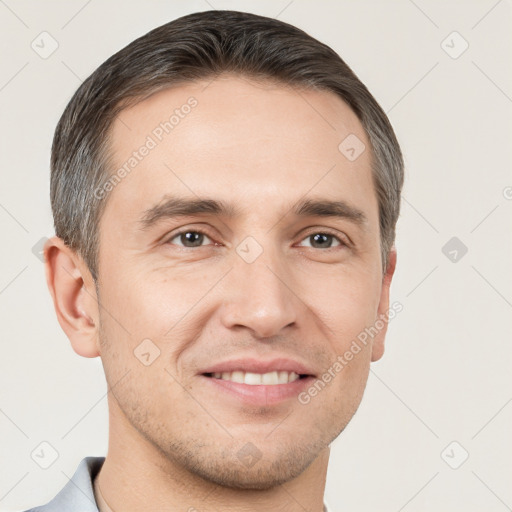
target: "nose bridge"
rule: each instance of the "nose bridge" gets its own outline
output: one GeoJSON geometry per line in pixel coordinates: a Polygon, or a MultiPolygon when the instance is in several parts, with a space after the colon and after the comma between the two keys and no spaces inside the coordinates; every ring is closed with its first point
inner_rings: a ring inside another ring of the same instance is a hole
{"type": "Polygon", "coordinates": [[[226,327],[241,325],[253,330],[258,337],[268,337],[278,334],[280,330],[296,321],[298,313],[298,299],[290,288],[291,275],[283,260],[279,247],[269,241],[263,244],[253,237],[247,237],[236,248],[233,258],[233,269],[229,274],[228,290],[224,306],[223,321],[226,327]]]}

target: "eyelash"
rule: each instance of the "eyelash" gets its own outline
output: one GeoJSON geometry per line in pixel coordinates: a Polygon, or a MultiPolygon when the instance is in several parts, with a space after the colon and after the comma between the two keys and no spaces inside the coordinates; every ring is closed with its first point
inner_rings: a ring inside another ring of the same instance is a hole
{"type": "MultiPolygon", "coordinates": [[[[325,230],[321,230],[313,231],[305,235],[301,240],[302,241],[312,236],[317,234],[321,234],[326,235],[332,237],[338,241],[340,245],[323,249],[318,249],[325,251],[336,249],[336,247],[349,247],[349,243],[345,241],[337,235],[327,229],[325,230]]],[[[164,242],[166,244],[171,244],[171,241],[183,234],[191,232],[192,233],[196,233],[204,235],[213,241],[213,237],[212,237],[206,232],[200,229],[191,229],[189,228],[175,233],[164,242]]],[[[177,246],[183,249],[195,249],[206,246],[201,245],[201,246],[193,247],[177,246]]],[[[313,246],[309,248],[315,249],[313,246]]]]}

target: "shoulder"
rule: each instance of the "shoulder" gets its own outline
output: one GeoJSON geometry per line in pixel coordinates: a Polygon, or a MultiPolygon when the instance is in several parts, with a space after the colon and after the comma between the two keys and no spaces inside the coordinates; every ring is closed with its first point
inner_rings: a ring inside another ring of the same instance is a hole
{"type": "Polygon", "coordinates": [[[88,456],[81,460],[73,476],[69,481],[53,499],[45,505],[40,505],[22,512],[98,512],[98,508],[95,500],[93,488],[93,480],[103,464],[105,457],[88,456]]]}

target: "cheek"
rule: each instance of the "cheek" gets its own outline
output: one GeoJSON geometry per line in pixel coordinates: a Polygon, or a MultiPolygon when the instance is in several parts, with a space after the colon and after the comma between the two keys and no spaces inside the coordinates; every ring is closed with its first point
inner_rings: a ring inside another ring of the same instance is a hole
{"type": "Polygon", "coordinates": [[[381,286],[377,277],[370,274],[344,272],[334,273],[322,281],[326,284],[322,287],[318,287],[318,281],[312,282],[307,292],[310,307],[323,322],[327,336],[333,340],[333,347],[337,353],[344,351],[346,346],[369,326],[373,324],[377,316],[381,286]]]}
{"type": "Polygon", "coordinates": [[[108,278],[104,282],[106,307],[133,336],[145,337],[151,334],[158,337],[162,337],[176,326],[187,319],[187,316],[200,301],[216,280],[211,276],[193,274],[185,275],[175,269],[158,269],[151,271],[140,269],[132,271],[119,268],[114,272],[110,273],[108,278]]]}
{"type": "MultiPolygon", "coordinates": [[[[183,271],[169,268],[160,268],[150,272],[140,268],[135,271],[125,271],[119,265],[102,283],[101,297],[103,306],[102,319],[102,336],[111,346],[111,351],[106,355],[111,360],[115,359],[123,368],[131,368],[137,371],[141,369],[141,359],[155,360],[151,364],[151,372],[146,368],[141,380],[154,378],[153,368],[159,368],[161,372],[166,368],[178,373],[176,377],[183,378],[181,367],[173,364],[194,339],[199,337],[207,319],[212,312],[208,299],[208,293],[219,279],[216,272],[211,275],[189,272],[185,276],[183,271]]],[[[156,383],[161,377],[160,373],[154,377],[156,383]]]]}

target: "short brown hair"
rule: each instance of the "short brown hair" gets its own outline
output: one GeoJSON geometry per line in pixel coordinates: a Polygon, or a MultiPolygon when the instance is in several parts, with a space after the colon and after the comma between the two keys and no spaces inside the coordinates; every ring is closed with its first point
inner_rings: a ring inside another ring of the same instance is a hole
{"type": "Polygon", "coordinates": [[[109,144],[112,123],[121,110],[164,88],[214,77],[226,72],[235,73],[246,77],[267,80],[301,88],[334,92],[349,105],[362,123],[371,144],[373,180],[378,200],[382,269],[386,270],[389,251],[395,241],[395,228],[400,209],[400,196],[404,178],[402,155],[392,127],[385,113],[368,90],[336,52],[298,28],[275,19],[244,12],[221,10],[193,13],[164,24],[132,42],[105,61],[79,87],[65,109],[57,125],[53,141],[51,159],[51,202],[56,234],[83,258],[96,282],[98,277],[99,223],[106,200],[97,197],[94,192],[109,180],[109,144]]]}

